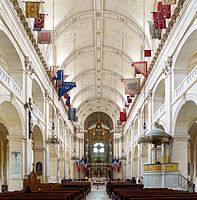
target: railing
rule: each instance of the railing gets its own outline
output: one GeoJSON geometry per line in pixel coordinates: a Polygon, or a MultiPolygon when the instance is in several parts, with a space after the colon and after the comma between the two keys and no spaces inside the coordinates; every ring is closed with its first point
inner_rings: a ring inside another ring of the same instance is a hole
{"type": "Polygon", "coordinates": [[[155,113],[153,117],[153,120],[156,121],[165,111],[165,102],[164,105],[163,103],[155,113]]]}
{"type": "Polygon", "coordinates": [[[12,78],[6,73],[2,67],[0,67],[0,80],[5,86],[6,87],[14,93],[18,98],[22,99],[23,97],[23,92],[18,86],[12,78]]]}
{"type": "Polygon", "coordinates": [[[180,187],[186,191],[191,192],[195,192],[195,184],[193,184],[193,183],[188,180],[190,179],[188,179],[180,174],[179,173],[178,179],[178,183],[180,187]]]}
{"type": "Polygon", "coordinates": [[[182,82],[177,88],[174,92],[173,101],[173,102],[185,92],[188,88],[189,87],[194,83],[197,81],[197,65],[190,73],[190,75],[189,73],[182,82]]]}
{"type": "Polygon", "coordinates": [[[32,105],[34,115],[40,119],[40,120],[44,122],[44,116],[42,112],[33,104],[32,105]]]}

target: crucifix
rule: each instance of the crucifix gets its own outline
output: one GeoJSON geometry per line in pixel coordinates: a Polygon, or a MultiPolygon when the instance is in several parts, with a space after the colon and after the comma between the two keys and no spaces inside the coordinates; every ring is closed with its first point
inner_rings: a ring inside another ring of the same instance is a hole
{"type": "Polygon", "coordinates": [[[98,149],[98,161],[100,161],[100,149],[102,148],[99,143],[96,148],[98,149]]]}

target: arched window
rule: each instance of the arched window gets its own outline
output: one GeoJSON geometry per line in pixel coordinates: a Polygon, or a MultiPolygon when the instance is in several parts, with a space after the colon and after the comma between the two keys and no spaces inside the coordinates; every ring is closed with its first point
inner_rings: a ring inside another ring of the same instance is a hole
{"type": "Polygon", "coordinates": [[[93,152],[96,153],[98,153],[99,150],[100,153],[104,153],[104,144],[102,143],[95,143],[93,148],[93,152]]]}

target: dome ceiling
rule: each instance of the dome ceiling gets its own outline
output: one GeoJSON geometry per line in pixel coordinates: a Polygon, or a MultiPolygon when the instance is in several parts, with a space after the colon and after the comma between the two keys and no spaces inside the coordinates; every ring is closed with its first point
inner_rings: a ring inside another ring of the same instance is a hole
{"type": "MultiPolygon", "coordinates": [[[[55,46],[53,50],[49,45],[45,50],[45,55],[50,65],[51,59],[51,51],[55,50],[55,63],[63,68],[65,74],[69,75],[67,81],[76,81],[77,88],[70,92],[72,106],[77,108],[77,114],[79,118],[79,124],[83,124],[88,115],[95,112],[104,112],[110,116],[114,122],[119,118],[119,113],[123,108],[126,98],[121,80],[121,78],[129,78],[134,77],[134,71],[131,66],[132,61],[139,61],[143,59],[144,30],[143,28],[144,16],[143,7],[145,1],[145,11],[146,21],[152,19],[151,12],[155,10],[157,0],[65,0],[55,0],[54,12],[55,36],[55,46]]],[[[49,14],[46,19],[45,29],[52,29],[52,1],[46,1],[43,7],[44,12],[49,14]]],[[[145,33],[146,37],[145,42],[146,49],[153,49],[155,45],[150,39],[148,23],[146,23],[145,33]]]]}

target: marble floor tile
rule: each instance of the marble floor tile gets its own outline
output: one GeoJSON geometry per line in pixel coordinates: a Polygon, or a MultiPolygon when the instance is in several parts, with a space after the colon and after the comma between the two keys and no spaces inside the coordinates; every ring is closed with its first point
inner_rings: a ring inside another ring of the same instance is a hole
{"type": "Polygon", "coordinates": [[[110,199],[107,194],[106,191],[106,189],[92,189],[91,191],[86,198],[86,200],[110,200],[110,199]]]}

